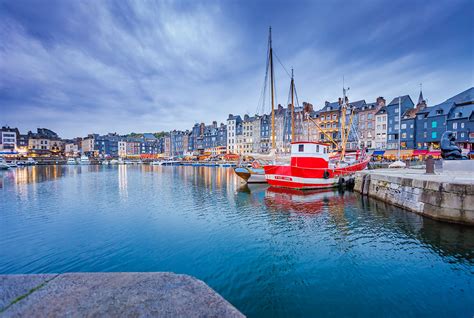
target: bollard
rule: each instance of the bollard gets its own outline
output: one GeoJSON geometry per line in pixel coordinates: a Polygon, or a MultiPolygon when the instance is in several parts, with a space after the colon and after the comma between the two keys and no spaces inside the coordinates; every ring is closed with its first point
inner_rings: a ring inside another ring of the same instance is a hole
{"type": "Polygon", "coordinates": [[[433,174],[435,173],[434,169],[435,163],[433,157],[430,155],[429,155],[426,160],[426,174],[433,174]]]}

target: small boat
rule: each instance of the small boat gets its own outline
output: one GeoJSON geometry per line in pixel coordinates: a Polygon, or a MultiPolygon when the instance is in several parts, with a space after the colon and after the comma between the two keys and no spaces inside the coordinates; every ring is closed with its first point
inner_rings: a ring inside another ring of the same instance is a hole
{"type": "Polygon", "coordinates": [[[84,155],[83,154],[80,158],[80,164],[82,165],[86,165],[90,164],[90,161],[88,157],[84,155]]]}
{"type": "Polygon", "coordinates": [[[104,165],[109,165],[110,162],[108,160],[104,160],[104,162],[103,160],[101,164],[104,165]]]}
{"type": "Polygon", "coordinates": [[[110,165],[115,165],[119,164],[119,160],[115,159],[113,159],[110,161],[110,165]]]}
{"type": "Polygon", "coordinates": [[[159,165],[157,166],[161,165],[161,162],[160,161],[154,161],[149,164],[154,166],[157,165],[159,165]]]}
{"type": "Polygon", "coordinates": [[[267,181],[265,177],[265,172],[263,168],[259,167],[253,167],[239,166],[234,168],[234,172],[247,183],[267,183],[267,181]]]}
{"type": "Polygon", "coordinates": [[[177,160],[165,160],[161,162],[161,165],[166,166],[178,165],[181,162],[177,160]]]}
{"type": "Polygon", "coordinates": [[[13,160],[15,161],[5,162],[7,166],[8,165],[10,168],[14,168],[18,167],[17,162],[18,161],[13,160]]]}
{"type": "Polygon", "coordinates": [[[76,165],[77,163],[75,159],[73,158],[68,158],[66,164],[69,165],[76,165]]]}
{"type": "Polygon", "coordinates": [[[10,169],[10,167],[3,158],[0,158],[0,170],[6,170],[10,169]]]}
{"type": "Polygon", "coordinates": [[[27,158],[26,163],[26,165],[35,165],[38,163],[32,158],[27,158]]]}
{"type": "Polygon", "coordinates": [[[357,158],[352,162],[347,162],[342,159],[337,159],[330,162],[329,155],[329,143],[307,142],[293,142],[291,145],[291,159],[290,164],[280,165],[264,165],[265,175],[268,183],[272,186],[296,189],[314,189],[329,188],[343,185],[350,181],[356,171],[360,171],[366,168],[370,160],[370,156],[365,156],[361,158],[357,158]]]}
{"type": "Polygon", "coordinates": [[[20,160],[15,163],[19,166],[26,166],[26,164],[27,166],[26,161],[20,160]]]}

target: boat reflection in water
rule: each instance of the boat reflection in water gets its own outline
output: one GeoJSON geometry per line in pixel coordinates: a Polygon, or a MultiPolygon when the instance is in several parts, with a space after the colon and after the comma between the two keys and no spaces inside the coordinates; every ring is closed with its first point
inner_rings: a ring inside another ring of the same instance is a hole
{"type": "Polygon", "coordinates": [[[331,210],[335,207],[341,207],[353,200],[354,197],[344,197],[343,192],[339,192],[331,189],[307,190],[302,190],[274,187],[270,187],[266,190],[265,197],[265,204],[272,209],[282,211],[312,214],[320,213],[326,210],[331,210]]]}

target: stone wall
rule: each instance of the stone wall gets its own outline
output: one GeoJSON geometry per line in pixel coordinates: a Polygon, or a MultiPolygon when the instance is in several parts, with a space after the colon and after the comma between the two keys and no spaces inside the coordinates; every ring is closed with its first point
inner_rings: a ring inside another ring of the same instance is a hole
{"type": "Polygon", "coordinates": [[[449,178],[431,178],[416,174],[411,175],[403,172],[401,169],[399,173],[386,173],[376,170],[374,171],[365,171],[359,172],[356,176],[354,190],[370,197],[382,200],[383,201],[419,214],[439,220],[450,222],[474,225],[474,180],[470,183],[458,183],[445,181],[449,178]]]}

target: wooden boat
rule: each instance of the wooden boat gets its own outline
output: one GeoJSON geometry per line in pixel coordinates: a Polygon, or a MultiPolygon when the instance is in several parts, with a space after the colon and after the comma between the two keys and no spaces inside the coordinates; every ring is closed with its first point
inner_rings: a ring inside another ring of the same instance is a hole
{"type": "Polygon", "coordinates": [[[314,142],[293,142],[291,146],[291,162],[287,165],[268,165],[264,166],[265,176],[269,184],[273,186],[297,189],[315,189],[336,187],[347,183],[356,172],[365,169],[370,161],[370,157],[357,158],[352,162],[341,160],[330,161],[329,156],[329,144],[314,142]]]}
{"type": "Polygon", "coordinates": [[[250,167],[240,166],[234,168],[234,172],[247,183],[266,183],[265,172],[263,168],[258,168],[250,167]]]}

